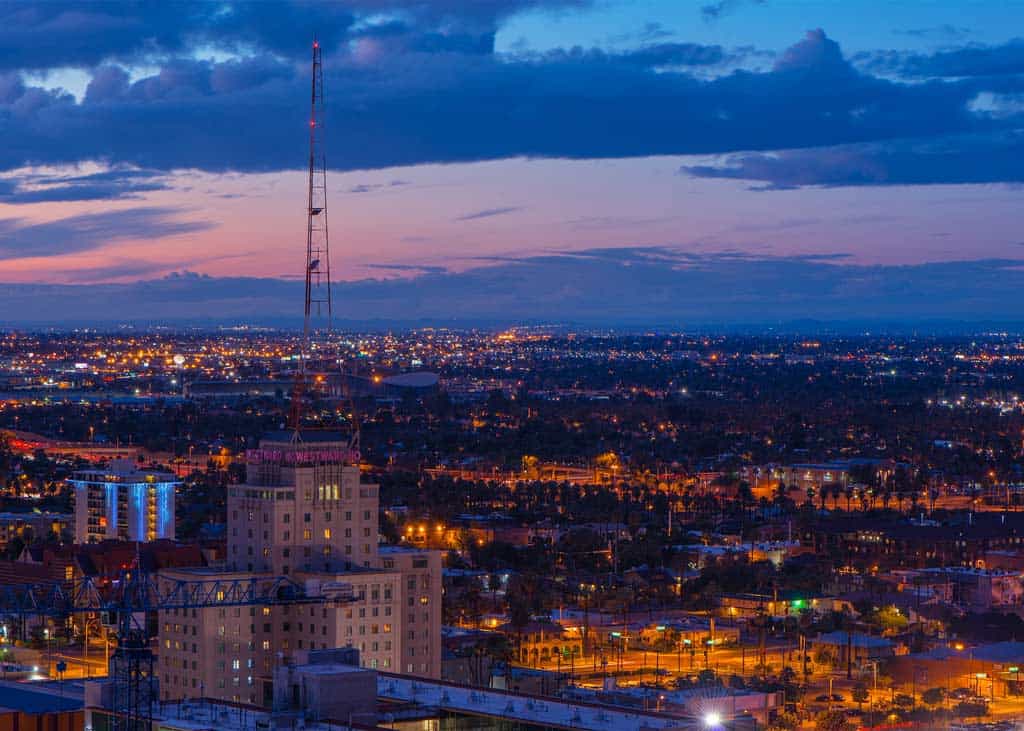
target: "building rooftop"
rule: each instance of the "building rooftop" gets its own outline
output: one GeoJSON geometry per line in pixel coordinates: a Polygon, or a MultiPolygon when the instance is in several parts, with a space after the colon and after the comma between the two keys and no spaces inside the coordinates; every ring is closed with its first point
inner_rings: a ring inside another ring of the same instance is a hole
{"type": "Polygon", "coordinates": [[[373,670],[349,664],[339,663],[310,663],[305,665],[296,666],[296,670],[306,674],[327,675],[331,675],[343,673],[353,674],[360,673],[373,673],[373,670]]]}
{"type": "Polygon", "coordinates": [[[692,719],[676,717],[663,713],[658,713],[584,702],[535,697],[523,694],[478,688],[408,676],[378,673],[378,697],[390,700],[415,703],[428,707],[480,716],[489,716],[537,726],[591,730],[641,731],[654,728],[668,729],[692,727],[692,719]]]}
{"type": "MultiPolygon", "coordinates": [[[[349,435],[340,431],[332,430],[302,429],[299,433],[298,443],[307,446],[318,444],[329,444],[348,443],[349,435]]],[[[295,430],[281,430],[265,433],[261,438],[260,443],[291,444],[295,436],[295,430]]]]}
{"type": "Polygon", "coordinates": [[[37,714],[78,710],[84,708],[84,686],[80,683],[71,682],[57,683],[27,683],[7,681],[0,681],[0,707],[31,714],[37,714]]]}
{"type": "Polygon", "coordinates": [[[849,645],[859,648],[870,648],[881,649],[890,648],[894,645],[890,640],[880,637],[876,637],[860,633],[850,633],[843,631],[830,632],[818,636],[813,642],[834,645],[839,645],[844,646],[849,645]]]}
{"type": "Polygon", "coordinates": [[[391,386],[405,388],[430,388],[437,385],[439,380],[438,374],[431,372],[421,371],[400,374],[383,378],[383,383],[391,386]]]}
{"type": "Polygon", "coordinates": [[[103,468],[79,470],[72,473],[69,481],[91,481],[121,483],[160,482],[176,482],[180,483],[180,479],[172,473],[151,469],[141,468],[131,459],[113,459],[103,468]]]}

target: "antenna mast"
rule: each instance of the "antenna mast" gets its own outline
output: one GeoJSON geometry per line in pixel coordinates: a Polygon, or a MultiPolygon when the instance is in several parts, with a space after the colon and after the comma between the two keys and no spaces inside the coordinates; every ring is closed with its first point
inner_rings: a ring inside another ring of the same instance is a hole
{"type": "Polygon", "coordinates": [[[312,70],[308,199],[306,277],[304,336],[308,339],[312,316],[326,316],[329,327],[332,317],[332,303],[327,214],[326,164],[323,131],[324,107],[323,72],[320,47],[318,41],[314,39],[312,53],[312,70]]]}
{"type": "Polygon", "coordinates": [[[326,163],[323,132],[324,108],[323,71],[321,49],[315,37],[312,46],[311,107],[309,122],[309,156],[305,277],[304,318],[300,358],[292,400],[292,421],[297,439],[302,419],[302,404],[306,382],[306,361],[310,354],[312,319],[325,316],[330,328],[332,316],[332,300],[327,213],[326,163]]]}

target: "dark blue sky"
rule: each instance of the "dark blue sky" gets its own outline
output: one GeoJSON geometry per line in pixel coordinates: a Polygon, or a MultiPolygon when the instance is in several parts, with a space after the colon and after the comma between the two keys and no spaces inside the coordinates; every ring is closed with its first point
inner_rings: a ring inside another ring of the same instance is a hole
{"type": "Polygon", "coordinates": [[[639,322],[667,314],[681,322],[800,316],[1018,319],[1000,296],[1019,278],[1021,185],[1024,144],[1024,40],[1016,37],[1024,7],[992,2],[779,2],[772,0],[353,0],[349,2],[232,3],[98,2],[0,3],[0,279],[24,313],[40,316],[62,297],[93,296],[89,316],[117,318],[124,312],[109,304],[136,281],[163,295],[145,308],[150,318],[277,307],[287,312],[289,299],[265,279],[301,273],[309,44],[315,31],[325,51],[333,268],[348,283],[338,291],[353,317],[492,317],[497,300],[501,315],[639,322]],[[56,285],[61,297],[25,310],[39,284],[56,285]]]}

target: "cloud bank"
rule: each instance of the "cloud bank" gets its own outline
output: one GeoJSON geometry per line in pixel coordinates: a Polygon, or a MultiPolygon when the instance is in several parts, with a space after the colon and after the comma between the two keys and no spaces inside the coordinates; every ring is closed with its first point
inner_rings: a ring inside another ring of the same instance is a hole
{"type": "MultiPolygon", "coordinates": [[[[345,4],[284,2],[193,4],[184,9],[164,3],[12,3],[0,5],[0,117],[0,169],[94,161],[136,170],[272,171],[302,168],[311,27],[323,29],[328,97],[326,132],[330,166],[339,170],[475,161],[521,156],[584,158],[761,152],[942,138],[951,146],[967,138],[976,150],[990,134],[996,142],[1024,127],[1024,106],[1012,103],[989,109],[978,99],[1015,99],[1024,92],[1024,40],[997,47],[968,46],[927,55],[885,51],[849,59],[823,30],[810,31],[763,72],[742,69],[744,50],[654,38],[627,49],[567,48],[538,52],[496,53],[493,38],[505,19],[526,9],[580,7],[588,3],[569,0],[364,0],[345,4]],[[52,69],[75,67],[92,77],[81,101],[66,92],[27,83],[20,72],[45,64],[52,69]]],[[[704,6],[706,18],[728,13],[734,1],[704,6]]],[[[110,190],[110,196],[131,195],[129,188],[110,190]]],[[[102,195],[82,185],[82,195],[102,195]]]]}
{"type": "MultiPolygon", "coordinates": [[[[855,319],[918,322],[938,319],[974,322],[1007,319],[1006,301],[1015,301],[1024,282],[1024,260],[986,260],[898,266],[839,265],[843,257],[762,257],[733,253],[699,255],[661,247],[631,247],[508,259],[457,274],[431,269],[411,279],[368,280],[337,285],[334,301],[344,303],[344,313],[372,313],[373,321],[402,323],[431,322],[502,323],[529,321],[624,327],[652,325],[686,327],[720,323],[759,324],[813,318],[823,321],[855,319]]],[[[301,283],[276,279],[217,278],[185,273],[131,284],[89,285],[86,298],[80,285],[5,285],[0,288],[0,311],[6,312],[6,324],[22,325],[85,322],[203,322],[294,323],[297,302],[301,301],[301,283]]]]}

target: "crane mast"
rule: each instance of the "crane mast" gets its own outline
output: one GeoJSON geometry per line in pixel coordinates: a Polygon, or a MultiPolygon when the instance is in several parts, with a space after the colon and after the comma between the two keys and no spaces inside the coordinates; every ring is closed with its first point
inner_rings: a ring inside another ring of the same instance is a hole
{"type": "Polygon", "coordinates": [[[262,576],[224,580],[185,580],[168,578],[132,567],[114,574],[85,578],[71,582],[0,587],[0,614],[24,620],[30,617],[51,617],[65,619],[74,614],[98,614],[117,628],[117,643],[110,660],[110,677],[113,682],[112,709],[113,722],[112,731],[143,731],[152,728],[153,706],[156,696],[156,676],[145,615],[157,611],[285,604],[321,603],[327,601],[327,597],[307,594],[304,587],[286,577],[262,576]]]}

